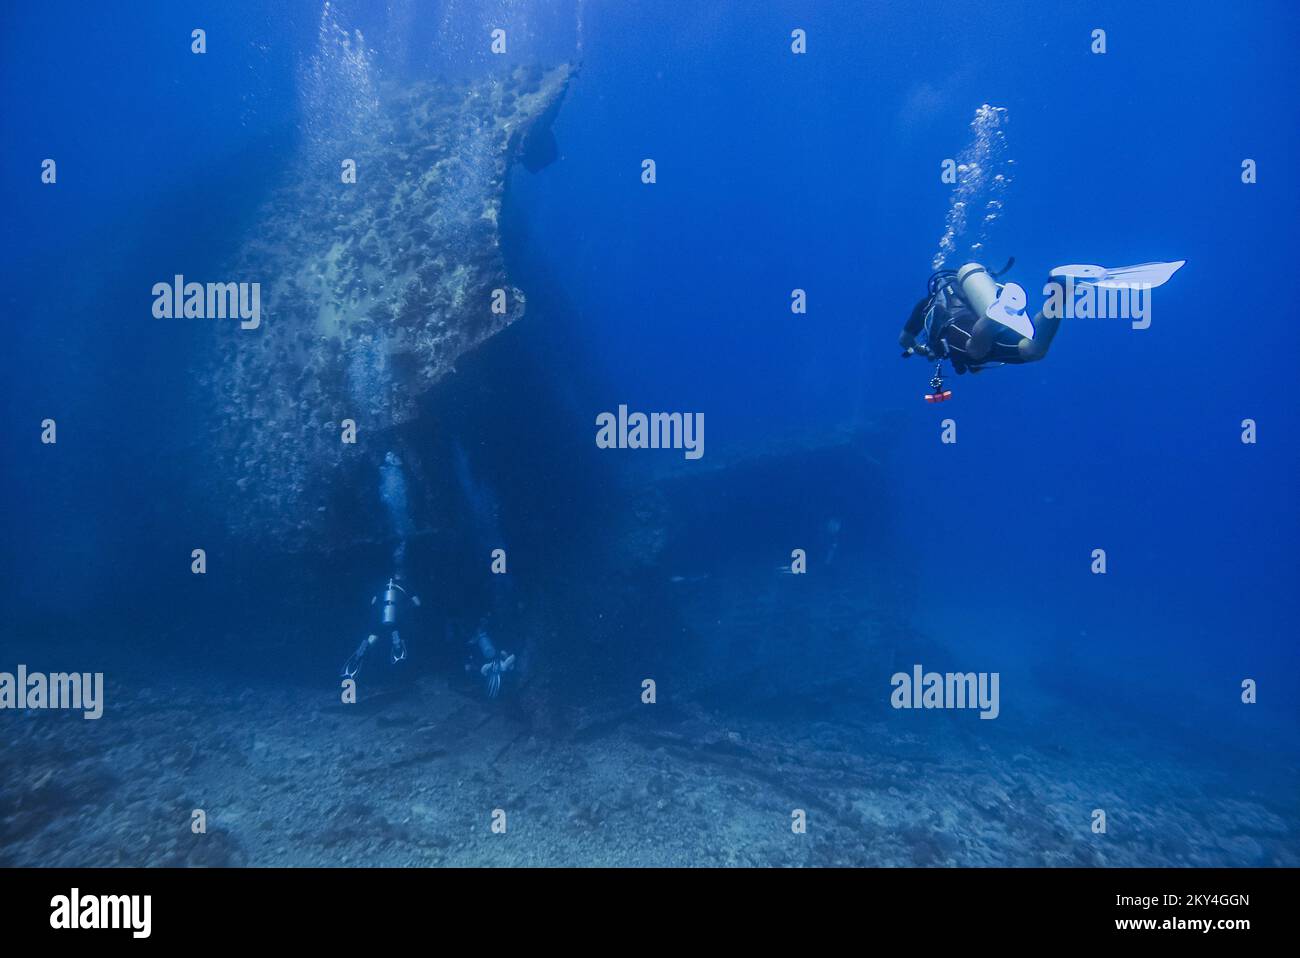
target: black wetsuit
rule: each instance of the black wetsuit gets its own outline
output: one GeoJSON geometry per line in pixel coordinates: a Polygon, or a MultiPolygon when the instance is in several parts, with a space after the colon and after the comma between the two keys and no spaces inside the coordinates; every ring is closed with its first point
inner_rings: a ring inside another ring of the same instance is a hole
{"type": "Polygon", "coordinates": [[[1003,364],[1021,364],[1027,361],[1021,356],[1019,345],[1022,335],[1009,328],[998,324],[988,352],[979,362],[968,362],[968,344],[977,319],[974,313],[950,286],[940,289],[936,296],[923,298],[914,308],[904,329],[914,338],[924,329],[928,330],[926,344],[936,357],[949,359],[958,374],[1003,364]]]}

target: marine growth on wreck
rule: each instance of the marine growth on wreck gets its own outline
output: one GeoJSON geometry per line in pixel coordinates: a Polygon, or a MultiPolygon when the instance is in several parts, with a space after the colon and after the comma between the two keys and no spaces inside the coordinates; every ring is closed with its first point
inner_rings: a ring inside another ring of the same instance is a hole
{"type": "Polygon", "coordinates": [[[320,546],[329,511],[353,483],[370,483],[385,453],[379,436],[418,417],[420,397],[453,370],[458,359],[525,314],[526,293],[511,283],[501,251],[499,225],[504,194],[513,163],[539,169],[555,155],[551,125],[575,71],[567,64],[548,69],[521,66],[503,78],[415,84],[380,92],[360,121],[329,129],[307,141],[289,176],[266,204],[232,271],[242,282],[261,282],[263,319],[257,330],[230,330],[199,386],[214,399],[213,448],[220,451],[221,493],[230,497],[236,531],[292,548],[320,546]],[[365,443],[346,441],[364,431],[365,443]]]}

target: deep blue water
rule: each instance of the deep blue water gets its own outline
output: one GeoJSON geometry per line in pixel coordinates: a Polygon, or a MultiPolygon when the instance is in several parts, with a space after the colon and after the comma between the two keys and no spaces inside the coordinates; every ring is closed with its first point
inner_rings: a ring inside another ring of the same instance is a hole
{"type": "MultiPolygon", "coordinates": [[[[1207,768],[1246,748],[1293,769],[1300,740],[1296,647],[1297,413],[1291,396],[1294,230],[1300,199],[1290,167],[1300,145],[1291,74],[1299,14],[1290,3],[974,3],[340,2],[333,16],[365,34],[375,69],[391,82],[483,76],[519,63],[581,62],[554,127],[561,158],[539,173],[512,172],[503,234],[512,280],[530,294],[529,314],[440,389],[460,418],[437,440],[466,446],[525,568],[543,576],[551,545],[573,556],[606,489],[592,440],[594,415],[617,406],[705,412],[708,460],[780,435],[816,439],[843,425],[860,426],[883,470],[869,486],[814,459],[790,464],[790,503],[843,502],[846,546],[904,596],[909,624],[950,651],[936,666],[1002,673],[1004,722],[1036,726],[1036,697],[1049,691],[1085,710],[1159,729],[1191,746],[1208,738],[1207,768]],[[898,357],[897,330],[923,289],[952,195],[939,166],[968,145],[973,112],[984,103],[1006,108],[1006,152],[1016,170],[983,255],[992,269],[1015,255],[1012,274],[1037,306],[1047,270],[1066,263],[1188,262],[1155,296],[1150,329],[1115,320],[1066,320],[1046,362],[950,379],[955,399],[940,407],[921,401],[931,367],[898,357]],[[508,55],[487,53],[490,28],[509,27],[508,55]],[[1259,704],[1240,703],[1242,680],[1258,681],[1259,704]],[[807,30],[808,53],[791,54],[790,31],[807,30]],[[1091,30],[1106,29],[1107,53],[1089,52],[1091,30]],[[1108,574],[1089,572],[1095,548],[1107,550],[1108,574]],[[940,443],[940,420],[952,417],[959,441],[940,443]],[[1242,419],[1258,422],[1258,443],[1242,444],[1242,419]],[[793,289],[807,290],[807,314],[790,312],[793,289]],[[645,157],[658,163],[654,186],[639,179],[645,157]],[[1257,161],[1258,183],[1242,184],[1245,158],[1257,161]]],[[[305,132],[303,68],[319,43],[321,4],[139,2],[97,8],[53,2],[0,12],[5,345],[0,670],[23,658],[92,669],[83,650],[146,672],[197,659],[229,674],[325,687],[357,635],[311,609],[347,610],[382,583],[382,549],[349,554],[342,565],[307,555],[294,579],[231,536],[193,488],[205,460],[204,405],[190,387],[204,331],[150,320],[148,287],[161,276],[209,273],[246,239],[258,205],[293,164],[305,132]],[[188,573],[189,548],[200,538],[235,576],[201,589],[188,573]],[[58,419],[59,445],[41,446],[39,422],[58,419]],[[39,182],[43,158],[58,158],[58,185],[39,182]],[[188,52],[194,26],[208,30],[207,54],[188,52]],[[289,638],[248,649],[255,630],[289,638]]],[[[425,598],[462,628],[494,600],[467,586],[447,593],[475,523],[447,517],[440,537],[413,546],[425,598]]],[[[721,541],[701,531],[702,573],[787,561],[790,542],[721,541]]],[[[606,659],[636,665],[638,632],[599,638],[606,659]]],[[[860,697],[884,702],[890,667],[860,697]]],[[[795,674],[820,668],[816,655],[786,663],[795,674]]]]}

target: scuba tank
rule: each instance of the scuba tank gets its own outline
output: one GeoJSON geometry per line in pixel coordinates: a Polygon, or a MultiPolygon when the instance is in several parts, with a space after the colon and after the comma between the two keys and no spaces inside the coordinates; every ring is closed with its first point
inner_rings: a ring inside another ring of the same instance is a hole
{"type": "Polygon", "coordinates": [[[397,617],[397,605],[400,588],[391,578],[383,595],[382,624],[387,625],[395,624],[397,617]]]}
{"type": "Polygon", "coordinates": [[[960,285],[963,298],[977,317],[984,317],[989,307],[997,298],[999,290],[993,276],[981,265],[974,263],[968,263],[957,272],[957,281],[960,285]]]}

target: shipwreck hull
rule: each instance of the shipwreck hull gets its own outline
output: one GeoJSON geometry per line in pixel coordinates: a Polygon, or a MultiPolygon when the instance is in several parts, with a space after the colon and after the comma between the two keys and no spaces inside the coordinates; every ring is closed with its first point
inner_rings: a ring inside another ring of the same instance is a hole
{"type": "Polygon", "coordinates": [[[520,68],[506,78],[409,86],[380,99],[352,129],[324,141],[309,138],[293,174],[265,205],[234,266],[235,279],[261,283],[262,319],[257,329],[226,328],[212,363],[198,376],[207,404],[214,409],[209,447],[217,452],[213,495],[232,535],[286,550],[326,550],[373,535],[377,469],[388,449],[401,450],[411,472],[416,512],[421,506],[419,454],[408,437],[419,434],[420,398],[453,370],[458,359],[524,315],[526,295],[510,283],[501,249],[499,223],[510,167],[518,160],[535,169],[554,154],[550,128],[574,71],[565,65],[548,70],[520,68]],[[356,442],[344,442],[344,425],[355,422],[356,442]]]}

